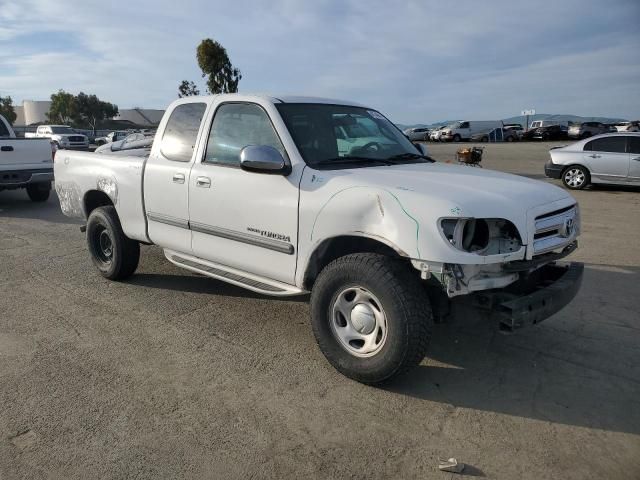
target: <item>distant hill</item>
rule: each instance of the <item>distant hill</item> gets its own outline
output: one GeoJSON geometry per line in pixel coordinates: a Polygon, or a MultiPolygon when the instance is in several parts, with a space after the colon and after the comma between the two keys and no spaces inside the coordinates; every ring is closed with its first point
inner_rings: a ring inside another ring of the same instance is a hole
{"type": "MultiPolygon", "coordinates": [[[[586,117],[568,114],[538,114],[529,117],[529,122],[536,120],[551,120],[560,124],[565,124],[569,122],[578,123],[589,121],[593,121],[605,123],[615,123],[627,120],[620,118],[598,117],[586,117]]],[[[415,124],[413,125],[397,124],[398,128],[402,130],[409,128],[419,128],[421,127],[432,128],[453,123],[456,120],[454,120],[435,122],[431,124],[415,124]]],[[[525,121],[525,116],[515,116],[503,119],[502,118],[503,123],[521,123],[524,127],[525,121]]]]}

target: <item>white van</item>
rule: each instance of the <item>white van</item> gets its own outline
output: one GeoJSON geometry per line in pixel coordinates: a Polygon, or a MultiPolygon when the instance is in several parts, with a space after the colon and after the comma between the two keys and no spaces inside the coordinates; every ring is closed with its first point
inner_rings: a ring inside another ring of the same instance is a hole
{"type": "Polygon", "coordinates": [[[440,141],[452,141],[457,142],[463,140],[469,140],[472,135],[485,131],[489,131],[493,129],[502,127],[502,121],[458,121],[448,126],[440,132],[440,141]]]}

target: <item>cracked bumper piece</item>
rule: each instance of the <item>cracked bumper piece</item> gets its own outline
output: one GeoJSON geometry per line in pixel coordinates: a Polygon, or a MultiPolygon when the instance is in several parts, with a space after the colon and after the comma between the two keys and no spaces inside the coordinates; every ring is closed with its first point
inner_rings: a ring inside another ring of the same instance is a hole
{"type": "Polygon", "coordinates": [[[520,295],[497,304],[496,311],[499,322],[499,326],[502,331],[510,332],[521,328],[539,323],[561,310],[575,297],[580,288],[582,282],[584,267],[583,263],[573,263],[562,265],[558,264],[545,266],[540,269],[537,283],[531,293],[520,295]]]}

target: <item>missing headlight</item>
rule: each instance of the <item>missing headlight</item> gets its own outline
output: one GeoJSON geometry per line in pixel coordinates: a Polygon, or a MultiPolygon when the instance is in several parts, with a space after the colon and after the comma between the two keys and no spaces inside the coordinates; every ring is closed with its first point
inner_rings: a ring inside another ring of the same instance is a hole
{"type": "Polygon", "coordinates": [[[521,239],[517,229],[513,223],[504,219],[442,219],[441,228],[446,239],[456,248],[462,251],[484,255],[489,255],[514,252],[520,249],[522,245],[521,239]]]}

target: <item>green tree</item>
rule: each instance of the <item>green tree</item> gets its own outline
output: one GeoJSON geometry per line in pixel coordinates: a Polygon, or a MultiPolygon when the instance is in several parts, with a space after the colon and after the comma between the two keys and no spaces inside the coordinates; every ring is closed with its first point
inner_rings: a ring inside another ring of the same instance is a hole
{"type": "Polygon", "coordinates": [[[76,111],[76,115],[79,120],[89,125],[93,131],[94,136],[95,135],[98,122],[117,116],[119,112],[117,105],[112,104],[101,100],[95,95],[88,95],[82,92],[81,92],[75,97],[76,111]]]}
{"type": "Polygon", "coordinates": [[[238,90],[238,84],[242,77],[239,69],[233,66],[228,56],[226,49],[219,43],[211,39],[204,39],[197,48],[197,58],[198,64],[203,73],[203,78],[207,78],[207,84],[208,92],[212,94],[227,93],[236,93],[238,90]]]}
{"type": "Polygon", "coordinates": [[[0,97],[0,113],[12,126],[18,116],[15,112],[11,96],[5,97],[0,97]]]}
{"type": "Polygon", "coordinates": [[[200,92],[195,83],[191,81],[183,80],[179,86],[178,91],[179,89],[178,97],[181,98],[189,96],[196,96],[200,94],[200,92]]]}
{"type": "Polygon", "coordinates": [[[70,124],[73,120],[77,118],[78,114],[76,96],[61,89],[58,92],[51,95],[51,105],[46,115],[48,121],[53,123],[70,124]]]}

